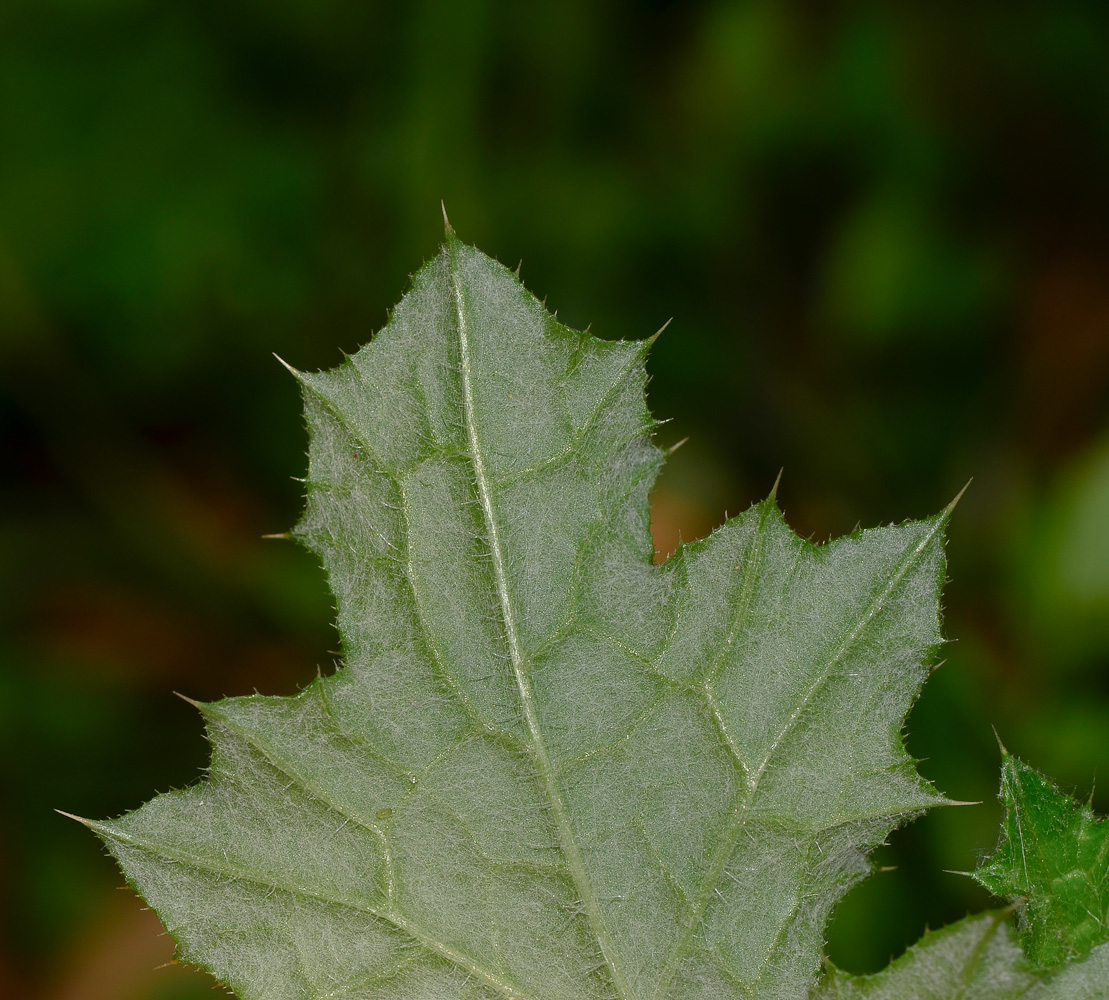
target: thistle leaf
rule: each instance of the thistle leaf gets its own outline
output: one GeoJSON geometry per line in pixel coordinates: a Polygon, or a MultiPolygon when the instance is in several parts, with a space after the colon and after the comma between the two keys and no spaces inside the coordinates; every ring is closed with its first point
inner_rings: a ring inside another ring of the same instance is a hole
{"type": "Polygon", "coordinates": [[[1033,966],[1022,951],[1008,920],[1009,911],[997,911],[970,917],[937,931],[929,931],[918,943],[881,972],[871,976],[852,976],[832,967],[816,1000],[1019,1000],[1104,1000],[1109,994],[1109,945],[1095,949],[1086,959],[1046,972],[1033,966]]]}
{"type": "Polygon", "coordinates": [[[971,917],[941,930],[927,933],[921,941],[879,974],[855,977],[830,966],[817,1000],[1106,1000],[1109,996],[1109,936],[1106,932],[1108,825],[1003,748],[1001,799],[1007,807],[998,851],[972,875],[990,890],[1013,901],[1008,909],[971,917]],[[1009,923],[1014,910],[1019,915],[1019,935],[1009,923]]]}
{"type": "Polygon", "coordinates": [[[996,895],[1017,904],[1021,943],[1033,962],[1045,968],[1086,953],[1094,946],[1109,941],[1109,822],[1097,818],[1088,804],[1079,804],[1044,776],[1003,749],[1000,797],[1006,809],[999,846],[987,863],[971,874],[976,880],[996,895]]]}
{"type": "Polygon", "coordinates": [[[178,942],[182,959],[205,967],[248,1000],[513,997],[521,1000],[803,997],[818,978],[826,919],[834,903],[868,871],[867,854],[896,826],[943,800],[916,772],[899,735],[938,644],[945,512],[928,520],[859,533],[821,547],[796,537],[771,497],[656,567],[649,532],[648,494],[662,462],[644,400],[646,343],[605,342],[560,326],[508,271],[449,233],[375,340],[334,371],[299,375],[311,437],[307,509],[295,535],[322,558],[336,601],[345,665],[293,697],[240,697],[202,706],[214,752],[206,780],[94,827],[178,942]]]}

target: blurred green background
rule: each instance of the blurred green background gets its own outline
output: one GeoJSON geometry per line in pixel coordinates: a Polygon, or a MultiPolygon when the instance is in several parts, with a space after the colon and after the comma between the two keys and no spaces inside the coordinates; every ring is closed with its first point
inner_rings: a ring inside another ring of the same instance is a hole
{"type": "Polygon", "coordinates": [[[11,997],[188,1000],[212,995],[205,976],[163,964],[173,950],[88,833],[50,810],[109,816],[196,778],[207,757],[199,717],[171,694],[288,693],[331,664],[330,600],[314,560],[290,544],[259,539],[297,519],[306,445],[297,391],[270,351],[307,370],[331,365],[368,339],[441,236],[440,198],[460,235],[513,266],[564,321],[608,337],[644,337],[675,316],[652,356],[651,400],[665,445],[690,436],[661,477],[654,511],[660,548],[700,535],[765,494],[784,465],[780,500],[795,529],[817,539],[937,511],[973,476],[952,527],[945,631],[954,642],[910,720],[910,747],[946,794],[984,805],[940,811],[891,837],[880,873],[843,902],[831,931],[832,958],[858,972],[882,965],[923,930],[989,904],[959,875],[997,840],[997,730],[1010,749],[1084,796],[1109,763],[1109,6],[1066,2],[902,5],[682,2],[344,2],[340,0],[6,0],[0,7],[0,619],[2,994],[11,997]]]}

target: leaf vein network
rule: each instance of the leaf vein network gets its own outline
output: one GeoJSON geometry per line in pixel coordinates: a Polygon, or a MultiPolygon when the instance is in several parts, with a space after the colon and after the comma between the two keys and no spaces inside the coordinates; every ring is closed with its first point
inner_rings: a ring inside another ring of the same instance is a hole
{"type": "Polygon", "coordinates": [[[770,761],[799,720],[805,709],[830,677],[835,667],[858,639],[905,577],[908,571],[932,541],[946,520],[946,515],[937,520],[914,548],[907,553],[882,590],[876,593],[863,609],[859,619],[833,653],[818,671],[799,702],[769,745],[757,769],[751,774],[746,789],[738,795],[736,805],[729,813],[729,832],[721,840],[691,919],[687,921],[672,948],[659,983],[655,1000],[664,1000],[674,976],[688,952],[698,925],[708,906],[714,890],[738,842],[770,761]]]}
{"type": "MultiPolygon", "coordinates": [[[[498,490],[567,462],[576,457],[582,443],[595,426],[617,392],[635,371],[650,344],[644,340],[644,347],[627,361],[591,412],[574,431],[566,447],[527,466],[489,479],[490,486],[498,490]]],[[[641,437],[644,429],[638,429],[636,433],[619,442],[614,450],[641,437]]]]}
{"type": "Polygon", "coordinates": [[[328,906],[366,914],[394,927],[430,951],[450,961],[468,973],[478,976],[514,1000],[537,1000],[475,962],[464,954],[443,943],[421,927],[394,909],[386,909],[328,895],[299,886],[288,885],[228,866],[217,865],[213,861],[183,852],[171,852],[162,847],[147,843],[97,824],[93,827],[108,837],[182,865],[231,881],[248,882],[261,887],[312,900],[328,906]]]}

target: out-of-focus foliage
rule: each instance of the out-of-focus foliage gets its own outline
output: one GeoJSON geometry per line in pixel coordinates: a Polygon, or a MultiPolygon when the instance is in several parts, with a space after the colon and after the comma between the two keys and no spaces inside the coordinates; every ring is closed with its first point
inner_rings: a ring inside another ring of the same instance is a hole
{"type": "MultiPolygon", "coordinates": [[[[107,864],[90,863],[84,836],[48,811],[55,805],[98,816],[135,807],[167,773],[161,746],[179,746],[172,782],[190,782],[207,758],[189,709],[164,694],[173,686],[195,697],[291,690],[336,648],[324,582],[308,556],[257,536],[293,523],[301,494],[287,472],[304,464],[295,393],[270,351],[305,369],[331,366],[378,327],[412,263],[435,251],[443,198],[460,233],[515,266],[564,321],[608,337],[641,337],[676,317],[653,353],[652,410],[669,418],[660,443],[692,438],[671,460],[655,497],[656,536],[665,550],[764,497],[784,464],[780,502],[794,528],[818,538],[939,509],[974,475],[951,532],[946,634],[957,641],[909,721],[909,747],[952,798],[993,800],[997,728],[1008,746],[1065,785],[1086,787],[1109,767],[1109,595],[1105,574],[1109,345],[1109,70],[1105,5],[1041,1],[1021,5],[552,2],[533,3],[148,0],[9,0],[0,7],[0,415],[5,468],[0,525],[0,728],[6,769],[0,993],[24,996],[184,997],[194,987],[172,969],[154,973],[156,941],[107,864]]],[[[996,839],[998,807],[940,811],[895,836],[885,861],[898,868],[864,884],[839,907],[831,956],[851,971],[875,969],[922,932],[988,903],[955,875],[996,839]]]]}

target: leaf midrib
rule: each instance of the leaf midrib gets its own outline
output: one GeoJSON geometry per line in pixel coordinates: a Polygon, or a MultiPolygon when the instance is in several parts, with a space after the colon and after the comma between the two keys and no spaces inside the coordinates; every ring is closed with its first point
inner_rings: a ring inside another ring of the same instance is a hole
{"type": "Polygon", "coordinates": [[[455,257],[459,243],[451,234],[444,250],[453,294],[460,354],[459,370],[463,397],[463,414],[471,462],[490,545],[496,586],[514,678],[531,741],[531,751],[553,814],[559,840],[574,884],[581,898],[582,907],[612,978],[613,985],[621,1000],[630,1000],[627,978],[616,957],[616,950],[604,922],[576,840],[545,744],[536,709],[534,695],[519,641],[516,619],[512,604],[500,534],[475,419],[468,319],[465,295],[455,257]]]}
{"type": "MultiPolygon", "coordinates": [[[[959,973],[958,980],[956,984],[957,990],[951,1000],[963,1000],[964,996],[979,968],[990,943],[997,933],[1004,919],[1003,914],[999,913],[993,917],[991,925],[980,937],[971,950],[959,973]]],[[[1021,993],[1027,993],[1027,989],[1021,993]]]]}

